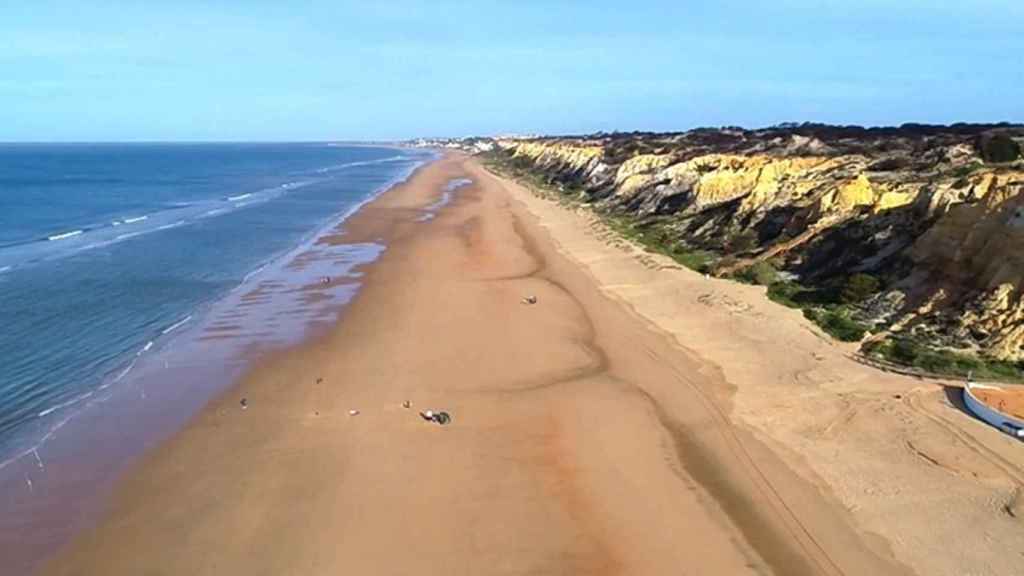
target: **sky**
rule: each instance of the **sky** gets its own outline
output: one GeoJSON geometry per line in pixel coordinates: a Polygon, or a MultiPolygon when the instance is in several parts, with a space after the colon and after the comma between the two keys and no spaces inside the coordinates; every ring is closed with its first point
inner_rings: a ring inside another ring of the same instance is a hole
{"type": "Polygon", "coordinates": [[[725,125],[759,127],[788,121],[872,125],[1024,120],[1024,2],[1017,0],[903,0],[643,1],[388,1],[182,0],[114,1],[0,0],[0,141],[229,141],[376,140],[513,133],[576,134],[600,131],[673,130],[725,125]]]}

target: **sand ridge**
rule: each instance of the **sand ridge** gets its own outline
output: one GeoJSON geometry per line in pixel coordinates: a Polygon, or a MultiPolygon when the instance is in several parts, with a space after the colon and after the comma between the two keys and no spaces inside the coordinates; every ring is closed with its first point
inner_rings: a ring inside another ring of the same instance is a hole
{"type": "Polygon", "coordinates": [[[679,345],[670,334],[600,288],[591,269],[570,259],[526,208],[526,198],[467,158],[450,154],[368,205],[325,242],[385,241],[388,248],[377,262],[365,268],[364,286],[333,331],[304,345],[265,357],[236,387],[199,414],[188,427],[145,459],[121,484],[105,521],[79,537],[44,569],[44,574],[766,574],[903,574],[908,572],[854,527],[847,510],[784,463],[773,449],[732,421],[734,387],[720,368],[679,345]],[[471,178],[431,220],[420,219],[450,180],[471,178]],[[427,408],[448,410],[455,420],[445,428],[422,420],[415,411],[427,408]]]}

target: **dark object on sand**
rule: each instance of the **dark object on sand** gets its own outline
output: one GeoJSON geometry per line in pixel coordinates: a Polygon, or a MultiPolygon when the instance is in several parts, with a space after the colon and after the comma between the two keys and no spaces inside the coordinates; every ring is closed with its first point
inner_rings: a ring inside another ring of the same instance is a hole
{"type": "Polygon", "coordinates": [[[522,299],[522,303],[525,304],[532,305],[537,303],[537,297],[532,295],[526,297],[522,299]]]}
{"type": "Polygon", "coordinates": [[[446,425],[452,420],[448,413],[443,411],[439,412],[434,412],[431,410],[427,410],[419,413],[424,420],[436,422],[441,425],[446,425]]]}
{"type": "Polygon", "coordinates": [[[317,384],[319,384],[323,382],[323,378],[322,377],[318,377],[316,381],[317,384]]]}
{"type": "Polygon", "coordinates": [[[247,398],[243,397],[240,401],[240,405],[243,410],[247,409],[248,403],[247,398]]]}

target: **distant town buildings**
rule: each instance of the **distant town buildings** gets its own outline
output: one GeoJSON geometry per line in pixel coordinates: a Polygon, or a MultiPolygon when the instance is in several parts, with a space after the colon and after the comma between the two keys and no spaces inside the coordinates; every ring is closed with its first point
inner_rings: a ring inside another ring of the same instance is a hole
{"type": "Polygon", "coordinates": [[[471,153],[481,153],[491,151],[498,146],[498,140],[523,139],[533,138],[532,136],[514,135],[503,135],[499,137],[471,137],[449,138],[420,138],[405,142],[406,145],[423,148],[437,148],[456,149],[471,153]]]}

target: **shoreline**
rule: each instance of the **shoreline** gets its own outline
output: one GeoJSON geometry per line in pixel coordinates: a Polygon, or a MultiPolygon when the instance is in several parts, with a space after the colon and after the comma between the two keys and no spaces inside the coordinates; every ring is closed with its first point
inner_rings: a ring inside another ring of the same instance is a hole
{"type": "Polygon", "coordinates": [[[208,405],[185,429],[145,458],[120,484],[107,517],[48,563],[43,574],[67,574],[83,570],[106,574],[137,573],[150,566],[177,573],[333,573],[342,568],[370,573],[405,573],[428,565],[441,572],[488,564],[503,572],[657,574],[683,566],[705,573],[907,573],[849,526],[845,513],[811,490],[768,447],[730,422],[731,386],[720,370],[679,347],[630,308],[608,299],[584,268],[566,258],[506,186],[470,160],[454,154],[427,167],[356,214],[343,238],[323,238],[327,242],[390,238],[389,250],[366,270],[365,285],[333,328],[314,340],[264,357],[236,386],[208,405]],[[467,175],[474,182],[459,189],[436,217],[420,222],[423,208],[437,201],[445,184],[467,175]],[[445,428],[422,422],[415,409],[449,409],[455,421],[445,428]],[[524,294],[537,296],[537,305],[522,304],[524,294]],[[245,411],[238,407],[239,395],[249,400],[245,411]]]}
{"type": "MultiPolygon", "coordinates": [[[[436,159],[436,153],[430,158],[416,160],[412,166],[399,172],[386,183],[368,192],[365,197],[346,209],[326,216],[314,227],[305,232],[290,245],[269,254],[244,275],[238,283],[221,293],[215,293],[191,308],[182,310],[180,315],[162,326],[152,329],[146,346],[136,351],[135,357],[130,349],[117,356],[118,363],[102,372],[102,378],[94,389],[87,389],[80,396],[63,400],[40,410],[37,417],[42,417],[69,407],[90,403],[81,400],[94,400],[93,396],[119,381],[125,371],[130,371],[142,354],[158,351],[168,346],[190,328],[183,331],[177,329],[188,323],[193,325],[207,316],[212,308],[235,292],[246,288],[249,282],[269,267],[281,264],[306,249],[321,236],[327,235],[340,226],[363,206],[396,185],[408,179],[419,167],[436,159]],[[173,330],[174,335],[167,338],[173,330]]],[[[54,429],[45,434],[27,433],[20,431],[12,439],[5,438],[4,452],[0,452],[0,471],[9,464],[31,454],[35,450],[41,449],[54,429]],[[19,443],[24,446],[15,447],[19,443]]],[[[367,161],[347,162],[344,167],[392,161],[394,157],[367,161]]],[[[39,263],[33,260],[25,264],[0,267],[0,273],[39,263]]],[[[402,150],[401,146],[393,145],[376,146],[365,144],[360,147],[393,150],[402,150]]],[[[240,195],[236,198],[248,197],[254,194],[279,189],[274,187],[240,195]]],[[[14,244],[16,245],[45,242],[45,237],[14,244]]],[[[154,232],[150,230],[125,235],[129,237],[154,232]]],[[[148,220],[152,214],[148,214],[136,220],[148,220]]],[[[279,187],[288,189],[294,182],[279,187]]],[[[74,419],[77,414],[71,413],[68,418],[74,419]]]]}
{"type": "MultiPolygon", "coordinates": [[[[386,184],[370,192],[366,197],[344,211],[329,216],[319,225],[298,239],[295,244],[269,256],[263,260],[244,276],[239,283],[222,294],[217,295],[189,310],[171,323],[154,331],[152,338],[134,357],[125,356],[122,362],[104,374],[101,384],[89,396],[118,382],[126,371],[130,371],[142,353],[158,352],[172,345],[175,340],[183,337],[209,315],[212,309],[232,294],[243,289],[268,268],[286,264],[308,250],[322,237],[336,235],[338,230],[344,226],[345,222],[364,206],[392,188],[408,180],[418,169],[436,160],[437,157],[421,161],[409,169],[397,175],[386,184]],[[177,330],[184,327],[183,331],[177,330]]],[[[26,449],[20,449],[0,462],[0,469],[43,448],[49,434],[26,449]]],[[[39,417],[79,404],[78,397],[47,408],[40,412],[39,417]]],[[[397,146],[377,146],[366,144],[362,147],[401,149],[397,146]]],[[[78,415],[72,412],[68,418],[73,419],[78,415]]]]}
{"type": "Polygon", "coordinates": [[[0,470],[4,532],[10,537],[0,539],[0,552],[11,569],[28,573],[67,540],[94,524],[114,487],[126,473],[134,469],[153,449],[185,427],[207,403],[236,385],[240,377],[262,357],[314,337],[333,324],[359,286],[360,270],[377,257],[342,240],[332,251],[317,246],[323,237],[337,235],[360,209],[412,177],[421,167],[437,160],[434,156],[402,170],[352,206],[327,217],[293,245],[267,257],[232,288],[196,308],[166,327],[158,328],[145,346],[107,373],[99,387],[85,395],[78,406],[68,402],[46,410],[39,418],[56,418],[41,437],[11,453],[0,470]],[[318,269],[330,268],[333,282],[321,285],[318,278],[302,279],[318,269]],[[262,336],[253,330],[262,322],[278,326],[273,336],[262,336]],[[288,320],[272,321],[270,316],[276,308],[293,308],[288,320]],[[290,289],[280,279],[307,284],[290,289]],[[83,447],[78,437],[89,437],[89,444],[83,447]],[[172,375],[163,375],[169,362],[172,375]],[[276,291],[273,302],[265,300],[276,291]]]}

